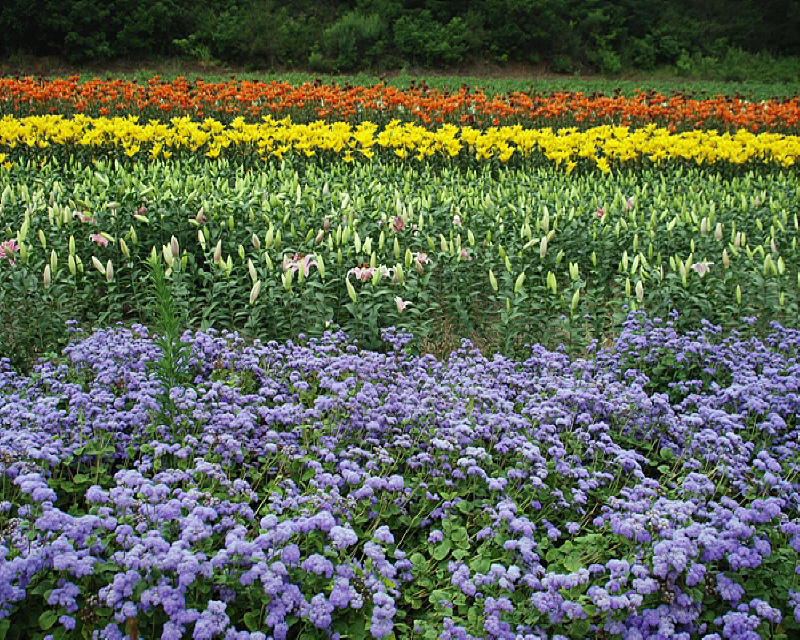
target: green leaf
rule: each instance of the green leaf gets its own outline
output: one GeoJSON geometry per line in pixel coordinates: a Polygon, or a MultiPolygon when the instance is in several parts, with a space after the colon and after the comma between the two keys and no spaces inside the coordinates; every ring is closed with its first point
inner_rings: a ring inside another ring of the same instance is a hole
{"type": "Polygon", "coordinates": [[[59,616],[57,612],[52,610],[53,609],[48,609],[42,613],[39,617],[38,621],[40,626],[42,630],[49,630],[57,621],[59,616]]]}
{"type": "Polygon", "coordinates": [[[250,631],[253,632],[260,628],[261,616],[260,611],[252,611],[245,613],[243,617],[245,624],[250,631]]]}
{"type": "Polygon", "coordinates": [[[440,561],[444,559],[449,553],[451,549],[451,543],[449,539],[445,539],[434,549],[433,556],[435,559],[440,561]]]}

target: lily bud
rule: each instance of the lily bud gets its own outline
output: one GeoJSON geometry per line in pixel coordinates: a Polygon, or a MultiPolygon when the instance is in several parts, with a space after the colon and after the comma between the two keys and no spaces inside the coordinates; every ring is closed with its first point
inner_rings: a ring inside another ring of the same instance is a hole
{"type": "Polygon", "coordinates": [[[266,251],[264,254],[264,260],[267,267],[270,273],[272,273],[274,269],[274,266],[270,257],[268,253],[266,251]]]}
{"type": "Polygon", "coordinates": [[[785,263],[782,257],[779,257],[777,261],[777,271],[779,275],[783,276],[785,272],[786,266],[785,268],[785,263]]]}
{"type": "Polygon", "coordinates": [[[441,233],[440,235],[440,249],[442,253],[448,253],[448,248],[447,243],[445,238],[441,233]]]}
{"type": "Polygon", "coordinates": [[[68,268],[71,275],[74,276],[76,275],[76,266],[75,259],[73,255],[69,255],[68,258],[68,268]]]}
{"type": "Polygon", "coordinates": [[[525,279],[525,273],[524,271],[520,273],[515,282],[514,288],[514,292],[515,294],[519,293],[520,289],[521,289],[525,279]]]}
{"type": "Polygon", "coordinates": [[[410,269],[411,266],[413,261],[413,255],[409,248],[407,248],[405,254],[404,258],[405,266],[406,269],[410,269]]]}
{"type": "Polygon", "coordinates": [[[547,280],[547,285],[548,289],[552,291],[553,295],[557,295],[557,283],[555,275],[552,271],[548,271],[547,280]]]}
{"type": "Polygon", "coordinates": [[[251,259],[248,258],[248,268],[249,274],[253,283],[255,283],[257,279],[257,273],[254,265],[251,259]]]}
{"type": "Polygon", "coordinates": [[[164,260],[168,267],[172,267],[175,257],[172,251],[171,245],[162,245],[162,253],[164,260]]]}
{"type": "Polygon", "coordinates": [[[19,253],[20,259],[22,263],[27,263],[28,254],[28,250],[25,242],[19,242],[19,253]]]}
{"type": "Polygon", "coordinates": [[[726,248],[725,250],[724,248],[722,256],[723,265],[725,269],[728,269],[730,264],[729,255],[726,248]]]}
{"type": "Polygon", "coordinates": [[[735,292],[736,299],[739,306],[741,306],[742,300],[742,294],[741,290],[740,285],[737,284],[735,292]]]}
{"type": "Polygon", "coordinates": [[[75,257],[75,261],[77,269],[77,271],[81,273],[82,275],[84,272],[84,268],[83,263],[81,259],[77,254],[75,257]]]}
{"type": "MultiPolygon", "coordinates": [[[[357,231],[354,234],[354,244],[355,252],[356,254],[361,252],[361,240],[359,235],[357,231]]],[[[395,239],[395,243],[397,243],[396,237],[395,239]]]]}
{"type": "Polygon", "coordinates": [[[700,230],[701,236],[705,237],[707,235],[708,229],[708,221],[707,217],[705,217],[701,220],[700,225],[700,230]]]}
{"type": "Polygon", "coordinates": [[[321,279],[323,282],[325,279],[325,265],[321,254],[315,254],[316,265],[321,279]]]}
{"type": "Polygon", "coordinates": [[[578,263],[569,263],[569,272],[571,280],[575,281],[579,279],[579,268],[578,263]]]}
{"type": "Polygon", "coordinates": [[[597,265],[597,256],[595,251],[593,251],[590,257],[592,264],[595,268],[597,265]]]}
{"type": "Polygon", "coordinates": [[[631,294],[631,284],[630,279],[626,277],[625,285],[625,289],[626,297],[630,298],[631,294]]]}
{"type": "Polygon", "coordinates": [[[180,254],[180,250],[179,245],[177,238],[173,235],[170,241],[170,248],[172,252],[173,257],[177,258],[180,254]]]}
{"type": "Polygon", "coordinates": [[[545,235],[541,240],[539,254],[540,252],[540,258],[543,259],[545,258],[547,252],[548,244],[547,238],[545,235]]]}
{"type": "Polygon", "coordinates": [[[74,238],[71,234],[68,243],[68,247],[69,255],[75,255],[75,242],[74,238]]]}
{"type": "Polygon", "coordinates": [[[261,246],[261,242],[257,234],[253,233],[251,239],[253,246],[256,250],[256,251],[260,251],[261,246]]]}
{"type": "Polygon", "coordinates": [[[43,276],[43,283],[45,288],[49,288],[51,284],[51,269],[49,264],[45,266],[43,276]]]}
{"type": "Polygon", "coordinates": [[[131,224],[130,229],[130,236],[132,244],[135,246],[138,244],[138,236],[134,227],[131,224]]]}
{"type": "Polygon", "coordinates": [[[366,255],[367,255],[371,254],[372,250],[371,241],[371,236],[367,236],[367,237],[363,242],[362,248],[362,252],[366,255]]]}
{"type": "Polygon", "coordinates": [[[490,268],[489,273],[489,278],[491,286],[494,292],[498,292],[498,284],[495,276],[494,275],[492,270],[490,268]]]}
{"type": "Polygon", "coordinates": [[[255,301],[260,293],[261,287],[261,280],[257,280],[253,286],[250,293],[249,300],[249,304],[252,305],[255,301]]]}
{"type": "Polygon", "coordinates": [[[222,249],[221,240],[219,240],[216,246],[213,254],[213,258],[214,264],[218,265],[221,260],[221,253],[222,249]]]}
{"type": "Polygon", "coordinates": [[[643,300],[644,294],[643,284],[641,280],[638,280],[635,289],[636,296],[639,301],[643,300]]]}
{"type": "Polygon", "coordinates": [[[103,275],[105,275],[105,268],[97,257],[93,256],[92,257],[92,262],[96,269],[103,275]]]}
{"type": "Polygon", "coordinates": [[[576,289],[574,293],[571,301],[570,308],[571,312],[574,313],[578,306],[580,299],[580,289],[576,289]]]}
{"type": "Polygon", "coordinates": [[[404,285],[404,271],[402,265],[398,262],[395,267],[395,273],[398,281],[400,285],[404,285]]]}
{"type": "Polygon", "coordinates": [[[284,288],[287,292],[291,293],[292,290],[293,272],[289,270],[281,274],[281,278],[284,288]]]}
{"type": "Polygon", "coordinates": [[[43,250],[46,250],[46,239],[44,233],[42,229],[38,229],[38,237],[40,241],[43,250]]]}
{"type": "Polygon", "coordinates": [[[721,241],[723,237],[723,228],[722,223],[718,222],[715,229],[715,238],[717,241],[721,241]]]}
{"type": "Polygon", "coordinates": [[[314,241],[315,245],[319,245],[324,241],[325,233],[323,230],[319,230],[316,236],[314,241]]]}
{"type": "Polygon", "coordinates": [[[468,237],[468,241],[471,247],[474,247],[475,243],[475,238],[473,232],[469,228],[467,233],[468,237]]]}
{"type": "Polygon", "coordinates": [[[114,276],[114,271],[112,261],[108,259],[105,272],[107,281],[109,283],[113,282],[114,276]]]}
{"type": "Polygon", "coordinates": [[[51,249],[50,259],[51,272],[56,273],[57,269],[58,260],[57,255],[54,249],[52,251],[51,249]]]}
{"type": "Polygon", "coordinates": [[[238,247],[238,254],[242,262],[245,258],[245,251],[243,245],[239,244],[238,247]]]}
{"type": "Polygon", "coordinates": [[[265,235],[265,249],[268,250],[270,249],[273,243],[274,237],[274,228],[271,223],[265,235]]]}
{"type": "Polygon", "coordinates": [[[346,286],[348,295],[354,304],[357,302],[357,297],[356,292],[351,282],[346,278],[346,286]]]}

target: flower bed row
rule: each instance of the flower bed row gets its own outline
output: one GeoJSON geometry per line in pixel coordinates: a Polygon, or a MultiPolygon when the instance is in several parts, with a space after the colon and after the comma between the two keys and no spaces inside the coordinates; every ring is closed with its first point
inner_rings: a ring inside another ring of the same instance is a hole
{"type": "Polygon", "coordinates": [[[675,134],[654,125],[638,128],[601,126],[582,131],[575,129],[527,129],[515,125],[482,130],[468,126],[444,125],[435,130],[394,120],[382,128],[369,121],[353,126],[343,122],[330,124],[319,120],[306,124],[295,124],[288,118],[277,121],[267,115],[260,124],[249,124],[239,118],[227,126],[212,118],[199,122],[187,117],[173,119],[169,124],[153,121],[141,125],[137,117],[95,118],[80,115],[70,118],[55,115],[20,118],[9,116],[0,119],[0,150],[4,160],[35,159],[52,155],[60,160],[105,155],[121,158],[169,158],[173,155],[202,154],[209,158],[230,157],[239,160],[265,160],[289,155],[320,156],[331,161],[382,159],[449,162],[498,162],[553,163],[569,172],[582,162],[607,173],[616,165],[657,166],[673,160],[702,166],[731,165],[793,167],[800,155],[800,136],[767,133],[755,134],[742,130],[732,134],[709,131],[694,131],[675,134]]]}
{"type": "Polygon", "coordinates": [[[134,81],[93,79],[86,81],[73,77],[48,81],[31,78],[0,78],[0,115],[26,116],[47,114],[136,115],[145,120],[189,116],[195,118],[213,117],[227,121],[238,116],[257,121],[264,116],[290,116],[298,122],[324,119],[357,123],[367,119],[384,124],[396,119],[429,125],[446,123],[475,125],[481,127],[522,124],[528,128],[581,126],[588,127],[603,124],[639,126],[654,123],[672,130],[705,129],[797,132],[800,107],[797,96],[751,103],[741,97],[720,95],[704,100],[678,93],[668,96],[654,92],[638,92],[632,97],[560,92],[553,93],[515,92],[505,95],[488,95],[482,90],[465,87],[453,92],[419,87],[403,90],[382,84],[368,87],[311,83],[294,86],[285,82],[236,81],[212,83],[182,78],[167,82],[155,76],[145,85],[134,81]]]}
{"type": "Polygon", "coordinates": [[[613,347],[586,361],[536,347],[521,361],[484,357],[467,342],[445,362],[406,355],[407,333],[388,331],[388,355],[361,350],[339,333],[294,343],[245,346],[235,334],[187,333],[181,340],[187,355],[168,386],[155,374],[154,362],[164,355],[143,327],[97,331],[66,349],[66,363],[43,362],[30,378],[0,369],[0,471],[0,631],[67,636],[259,639],[320,635],[355,638],[550,638],[585,637],[786,638],[800,631],[798,424],[800,409],[800,333],[776,326],[764,341],[727,337],[708,323],[701,332],[679,337],[671,323],[633,315],[613,347]]]}
{"type": "MultiPolygon", "coordinates": [[[[384,164],[319,166],[307,163],[274,165],[259,173],[224,161],[174,161],[137,164],[13,165],[0,200],[2,230],[0,266],[0,303],[19,312],[7,315],[2,336],[26,336],[40,354],[51,349],[57,324],[69,319],[104,323],[113,318],[148,319],[147,260],[154,250],[169,272],[176,302],[187,324],[240,330],[268,341],[295,338],[300,332],[320,336],[330,321],[345,328],[362,346],[379,348],[381,328],[406,325],[416,336],[414,348],[448,353],[447,331],[474,337],[482,347],[510,354],[530,340],[579,350],[594,339],[605,340],[632,307],[662,316],[680,308],[682,329],[696,327],[701,318],[735,328],[742,316],[758,316],[762,331],[772,319],[796,328],[800,290],[798,182],[795,174],[746,174],[728,179],[698,169],[570,175],[548,168],[475,172],[384,164]]],[[[15,358],[28,350],[5,342],[4,353],[15,358]]]]}

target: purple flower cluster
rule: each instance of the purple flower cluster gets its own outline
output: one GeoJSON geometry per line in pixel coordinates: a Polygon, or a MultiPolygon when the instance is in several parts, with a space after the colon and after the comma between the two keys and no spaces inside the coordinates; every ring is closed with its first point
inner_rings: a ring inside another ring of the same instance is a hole
{"type": "Polygon", "coordinates": [[[626,638],[762,637],[778,628],[800,631],[800,444],[800,333],[776,326],[769,338],[741,340],[708,326],[696,334],[678,335],[670,323],[632,315],[615,347],[577,361],[535,345],[525,361],[481,354],[467,341],[445,361],[405,354],[406,333],[386,331],[389,355],[360,350],[341,333],[283,344],[246,344],[236,333],[188,332],[181,338],[190,347],[186,385],[165,389],[150,365],[160,356],[144,326],[97,331],[67,348],[68,364],[42,363],[30,378],[0,369],[0,465],[6,481],[0,499],[0,617],[23,620],[25,599],[45,581],[52,585],[46,599],[65,631],[96,630],[100,637],[123,637],[130,620],[157,625],[163,637],[286,638],[304,626],[332,636],[358,624],[376,638],[398,635],[411,618],[420,633],[446,638],[557,638],[608,635],[626,638]],[[108,612],[96,621],[85,614],[92,608],[108,612]]]}

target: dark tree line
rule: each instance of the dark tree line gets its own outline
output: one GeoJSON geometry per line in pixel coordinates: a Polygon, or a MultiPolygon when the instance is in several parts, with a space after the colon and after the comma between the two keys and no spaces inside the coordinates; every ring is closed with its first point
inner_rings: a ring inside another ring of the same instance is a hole
{"type": "Polygon", "coordinates": [[[446,67],[476,59],[547,64],[556,73],[580,69],[612,73],[624,68],[648,70],[660,65],[679,65],[694,56],[723,57],[733,51],[788,56],[800,56],[800,2],[794,0],[474,0],[129,0],[4,0],[0,9],[0,55],[58,55],[73,63],[179,56],[265,68],[310,68],[320,71],[342,72],[403,66],[446,67]]]}

